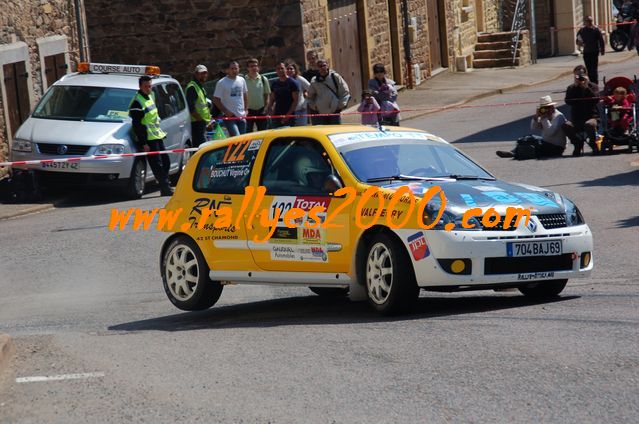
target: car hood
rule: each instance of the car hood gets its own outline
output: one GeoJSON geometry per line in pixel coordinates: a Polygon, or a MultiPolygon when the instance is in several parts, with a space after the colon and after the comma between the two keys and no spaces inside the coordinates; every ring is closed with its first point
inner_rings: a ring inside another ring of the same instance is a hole
{"type": "Polygon", "coordinates": [[[131,126],[130,122],[100,122],[78,121],[46,119],[29,117],[21,126],[15,136],[17,138],[31,141],[37,143],[63,143],[69,145],[83,145],[96,146],[108,142],[126,142],[129,138],[129,134],[131,126]]]}
{"type": "MultiPolygon", "coordinates": [[[[448,181],[427,181],[413,182],[397,181],[381,187],[395,190],[402,186],[408,186],[415,195],[421,197],[433,186],[440,186],[445,195],[447,203],[447,209],[454,210],[465,210],[476,207],[484,209],[493,208],[499,211],[508,207],[530,208],[533,213],[540,214],[565,213],[563,199],[559,194],[541,188],[523,184],[505,182],[497,180],[493,181],[477,180],[452,180],[448,181]]],[[[435,201],[440,196],[434,196],[435,201]]]]}

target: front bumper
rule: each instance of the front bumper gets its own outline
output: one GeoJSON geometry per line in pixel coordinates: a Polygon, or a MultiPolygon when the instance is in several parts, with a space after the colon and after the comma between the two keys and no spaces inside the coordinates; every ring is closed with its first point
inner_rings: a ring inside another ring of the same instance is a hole
{"type": "MultiPolygon", "coordinates": [[[[104,159],[85,160],[74,162],[55,162],[46,164],[24,165],[16,165],[14,169],[41,171],[56,173],[81,174],[117,174],[117,179],[129,178],[132,169],[134,158],[130,157],[116,157],[104,159]]],[[[73,157],[74,156],[55,155],[51,155],[29,152],[24,152],[12,151],[12,161],[42,160],[61,159],[73,157]]]]}
{"type": "Polygon", "coordinates": [[[523,228],[512,231],[425,231],[417,229],[404,229],[395,231],[403,241],[412,260],[417,282],[420,287],[466,286],[539,281],[588,277],[594,266],[592,233],[587,225],[544,230],[532,234],[523,228]],[[527,241],[553,241],[562,240],[563,255],[514,258],[507,255],[507,243],[527,241]],[[466,266],[464,275],[443,269],[446,264],[458,259],[465,260],[465,264],[471,264],[470,269],[466,266]],[[410,243],[420,231],[423,235],[427,246],[427,254],[414,255],[415,245],[410,243]],[[585,266],[583,261],[587,258],[589,253],[589,261],[585,266]]]}

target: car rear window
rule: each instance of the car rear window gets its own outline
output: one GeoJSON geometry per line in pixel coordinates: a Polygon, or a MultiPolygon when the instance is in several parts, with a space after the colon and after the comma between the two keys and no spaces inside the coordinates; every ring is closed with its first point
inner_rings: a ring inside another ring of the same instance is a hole
{"type": "Polygon", "coordinates": [[[243,194],[245,188],[249,183],[254,162],[263,140],[254,140],[246,139],[237,141],[226,146],[206,153],[201,157],[196,169],[193,185],[193,189],[198,192],[232,194],[243,194]]]}

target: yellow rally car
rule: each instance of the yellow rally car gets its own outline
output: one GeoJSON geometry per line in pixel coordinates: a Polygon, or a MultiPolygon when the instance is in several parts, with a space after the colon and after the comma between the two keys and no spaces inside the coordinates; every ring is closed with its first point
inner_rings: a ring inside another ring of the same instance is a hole
{"type": "Polygon", "coordinates": [[[317,294],[330,296],[349,295],[352,300],[366,300],[381,313],[402,312],[416,300],[420,289],[442,291],[517,288],[525,295],[539,297],[557,296],[570,278],[588,276],[593,267],[593,236],[576,206],[566,197],[539,187],[499,181],[457,149],[440,138],[419,130],[403,128],[384,129],[344,125],[289,128],[260,132],[208,143],[191,158],[166,209],[178,216],[171,235],[161,247],[160,266],[166,294],[175,306],[186,311],[209,308],[217,301],[226,283],[305,285],[317,294]],[[520,215],[508,215],[513,207],[520,215]],[[432,196],[440,187],[443,193],[432,196]]]}

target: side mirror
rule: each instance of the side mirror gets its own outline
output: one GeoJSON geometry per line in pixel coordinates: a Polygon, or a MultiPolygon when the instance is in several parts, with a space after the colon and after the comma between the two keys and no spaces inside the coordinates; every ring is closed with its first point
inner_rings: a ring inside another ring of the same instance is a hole
{"type": "Polygon", "coordinates": [[[329,193],[333,193],[339,189],[344,187],[344,186],[338,177],[333,174],[329,174],[324,180],[322,187],[323,191],[329,193]]]}

